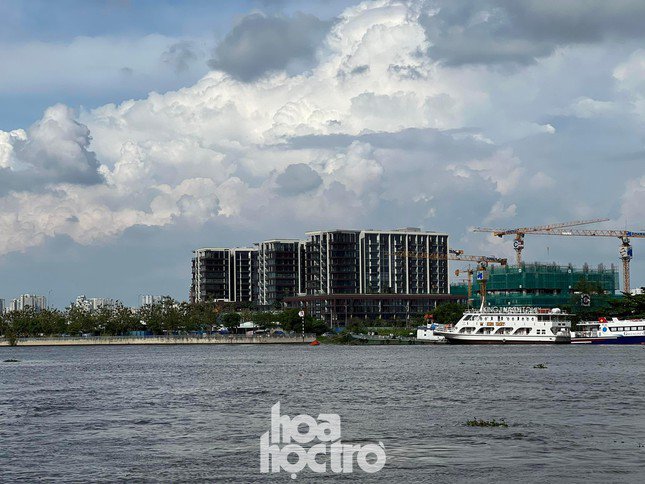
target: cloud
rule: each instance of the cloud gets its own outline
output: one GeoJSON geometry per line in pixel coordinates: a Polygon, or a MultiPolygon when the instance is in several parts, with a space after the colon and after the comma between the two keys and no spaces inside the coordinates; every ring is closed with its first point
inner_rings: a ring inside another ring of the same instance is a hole
{"type": "Polygon", "coordinates": [[[209,63],[211,68],[227,72],[237,79],[248,82],[259,78],[268,72],[287,69],[292,72],[301,72],[313,66],[317,49],[321,47],[322,41],[331,28],[331,22],[322,20],[312,15],[297,13],[291,17],[277,16],[269,16],[259,13],[254,13],[244,17],[217,46],[209,63]]]}
{"type": "Polygon", "coordinates": [[[290,165],[276,177],[276,183],[280,192],[289,195],[304,193],[311,191],[319,187],[322,183],[322,179],[319,174],[308,165],[300,163],[290,165]]]}
{"type": "Polygon", "coordinates": [[[641,27],[645,22],[645,4],[638,0],[620,0],[609,2],[602,0],[528,0],[519,2],[511,0],[457,1],[444,0],[429,3],[435,8],[422,16],[422,22],[431,45],[428,51],[431,57],[453,66],[468,64],[508,64],[525,65],[534,63],[537,59],[549,56],[559,47],[577,44],[597,43],[606,39],[619,40],[644,38],[645,32],[641,27]]]}
{"type": "Polygon", "coordinates": [[[189,70],[192,63],[196,61],[201,55],[194,42],[188,41],[181,41],[171,45],[161,55],[161,60],[172,68],[175,72],[180,73],[189,70]]]}
{"type": "MultiPolygon", "coordinates": [[[[86,245],[102,244],[143,227],[159,228],[159,237],[173,230],[211,234],[199,244],[233,240],[232,234],[256,234],[260,237],[297,236],[308,230],[329,227],[376,227],[417,226],[450,232],[455,246],[493,252],[512,248],[488,244],[465,228],[485,222],[522,226],[588,216],[634,217],[641,200],[641,185],[630,182],[632,174],[642,172],[642,157],[619,157],[624,153],[642,153],[643,120],[635,109],[644,94],[637,79],[643,55],[627,43],[622,49],[600,42],[577,43],[548,54],[551,44],[539,63],[518,63],[513,70],[483,69],[468,63],[450,65],[426,55],[429,44],[427,19],[440,14],[446,34],[458,23],[435,9],[435,3],[377,0],[349,7],[303,51],[274,47],[303,33],[304,25],[320,26],[319,21],[308,17],[268,17],[257,14],[243,19],[220,45],[225,54],[211,72],[184,88],[80,111],[78,115],[63,106],[54,106],[29,130],[0,131],[0,232],[9,234],[0,245],[0,254],[32,247],[61,236],[86,245]],[[269,45],[279,52],[265,59],[260,57],[269,45]],[[291,67],[306,58],[307,73],[291,67]],[[603,190],[589,190],[602,180],[603,190]]],[[[488,2],[506,10],[505,22],[514,22],[508,3],[488,2]]],[[[488,22],[492,17],[480,16],[469,22],[488,22]]],[[[501,34],[490,31],[490,42],[501,34]]],[[[462,11],[473,4],[461,1],[462,11]]],[[[588,257],[601,258],[599,249],[588,257]]]]}
{"type": "Polygon", "coordinates": [[[97,184],[103,180],[98,171],[99,164],[94,152],[89,149],[91,139],[89,128],[75,120],[75,114],[72,109],[60,104],[47,109],[42,118],[26,131],[18,130],[7,132],[0,131],[0,168],[7,170],[2,182],[13,188],[18,188],[22,185],[34,188],[41,184],[52,183],[97,184]]]}
{"type": "Polygon", "coordinates": [[[599,116],[604,116],[619,115],[624,112],[623,108],[615,102],[611,101],[603,101],[597,100],[587,97],[580,97],[572,102],[568,108],[563,111],[563,114],[574,116],[581,118],[591,118],[599,116]]]}
{"type": "Polygon", "coordinates": [[[645,217],[643,209],[645,205],[645,175],[628,181],[626,185],[624,193],[621,198],[621,220],[627,227],[633,227],[638,230],[645,230],[645,217]]]}
{"type": "MultiPolygon", "coordinates": [[[[448,169],[452,171],[458,176],[466,178],[470,177],[476,174],[484,179],[494,183],[497,192],[503,195],[507,195],[518,188],[522,180],[525,170],[520,159],[513,153],[511,149],[506,148],[496,152],[490,157],[468,161],[467,163],[459,165],[448,165],[448,169]]],[[[499,206],[492,211],[499,212],[499,206]]]]}

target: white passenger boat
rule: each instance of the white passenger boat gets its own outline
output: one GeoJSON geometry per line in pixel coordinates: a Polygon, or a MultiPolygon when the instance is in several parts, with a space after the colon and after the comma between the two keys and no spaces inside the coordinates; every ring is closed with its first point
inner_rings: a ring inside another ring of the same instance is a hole
{"type": "Polygon", "coordinates": [[[578,323],[578,327],[582,329],[575,332],[572,338],[572,343],[579,344],[645,344],[645,319],[622,320],[614,317],[610,321],[603,317],[597,321],[593,322],[578,323]]]}
{"type": "Polygon", "coordinates": [[[455,327],[434,334],[445,336],[447,343],[460,344],[506,344],[571,343],[571,317],[557,308],[551,309],[546,309],[530,307],[483,307],[478,310],[472,310],[466,311],[455,327]]]}
{"type": "Polygon", "coordinates": [[[442,331],[446,328],[435,323],[431,323],[424,326],[417,327],[417,332],[416,336],[417,340],[437,343],[441,343],[445,342],[445,337],[437,333],[442,331]]]}

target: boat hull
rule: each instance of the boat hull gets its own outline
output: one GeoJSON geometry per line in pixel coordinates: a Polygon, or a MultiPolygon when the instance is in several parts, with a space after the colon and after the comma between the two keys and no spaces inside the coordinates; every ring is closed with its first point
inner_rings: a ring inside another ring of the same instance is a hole
{"type": "Polygon", "coordinates": [[[580,337],[572,338],[571,344],[619,344],[623,345],[628,344],[645,344],[645,335],[638,335],[636,336],[627,336],[605,337],[580,337]]]}
{"type": "Polygon", "coordinates": [[[508,335],[504,337],[497,337],[493,335],[488,336],[484,335],[452,334],[448,333],[442,333],[448,343],[452,344],[471,345],[486,345],[533,344],[568,344],[572,341],[570,337],[560,336],[516,336],[508,335]]]}

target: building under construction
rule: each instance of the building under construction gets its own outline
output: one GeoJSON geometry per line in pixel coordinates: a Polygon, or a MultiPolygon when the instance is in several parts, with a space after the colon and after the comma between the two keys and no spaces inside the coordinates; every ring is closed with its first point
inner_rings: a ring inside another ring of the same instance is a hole
{"type": "MultiPolygon", "coordinates": [[[[602,304],[615,297],[619,287],[618,283],[619,277],[617,268],[612,264],[609,268],[602,265],[595,269],[591,269],[586,264],[581,268],[576,268],[571,265],[561,267],[555,264],[523,263],[518,266],[491,266],[489,270],[486,301],[491,306],[522,306],[559,307],[579,301],[582,295],[578,289],[582,281],[589,282],[588,287],[595,286],[601,294],[594,292],[589,294],[591,307],[602,304]]],[[[469,286],[463,283],[451,285],[451,295],[467,295],[469,286]]],[[[472,305],[477,306],[481,303],[478,281],[472,281],[472,305]]]]}

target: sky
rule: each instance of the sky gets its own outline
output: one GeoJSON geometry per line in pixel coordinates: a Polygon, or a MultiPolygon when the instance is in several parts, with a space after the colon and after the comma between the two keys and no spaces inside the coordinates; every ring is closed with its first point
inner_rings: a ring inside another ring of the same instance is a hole
{"type": "MultiPolygon", "coordinates": [[[[520,227],[591,218],[609,218],[600,228],[645,230],[645,3],[638,0],[523,0],[419,0],[143,1],[0,0],[0,257],[0,297],[7,301],[24,293],[46,294],[54,306],[63,307],[78,296],[112,297],[134,306],[140,294],[164,294],[184,301],[188,296],[192,249],[211,246],[245,246],[274,237],[302,238],[307,230],[414,227],[450,233],[450,245],[470,253],[513,257],[512,240],[472,232],[473,226],[520,227]]],[[[618,264],[618,238],[527,237],[524,260],[562,263],[618,264]]],[[[633,239],[632,288],[645,285],[645,240],[633,239]]]]}

